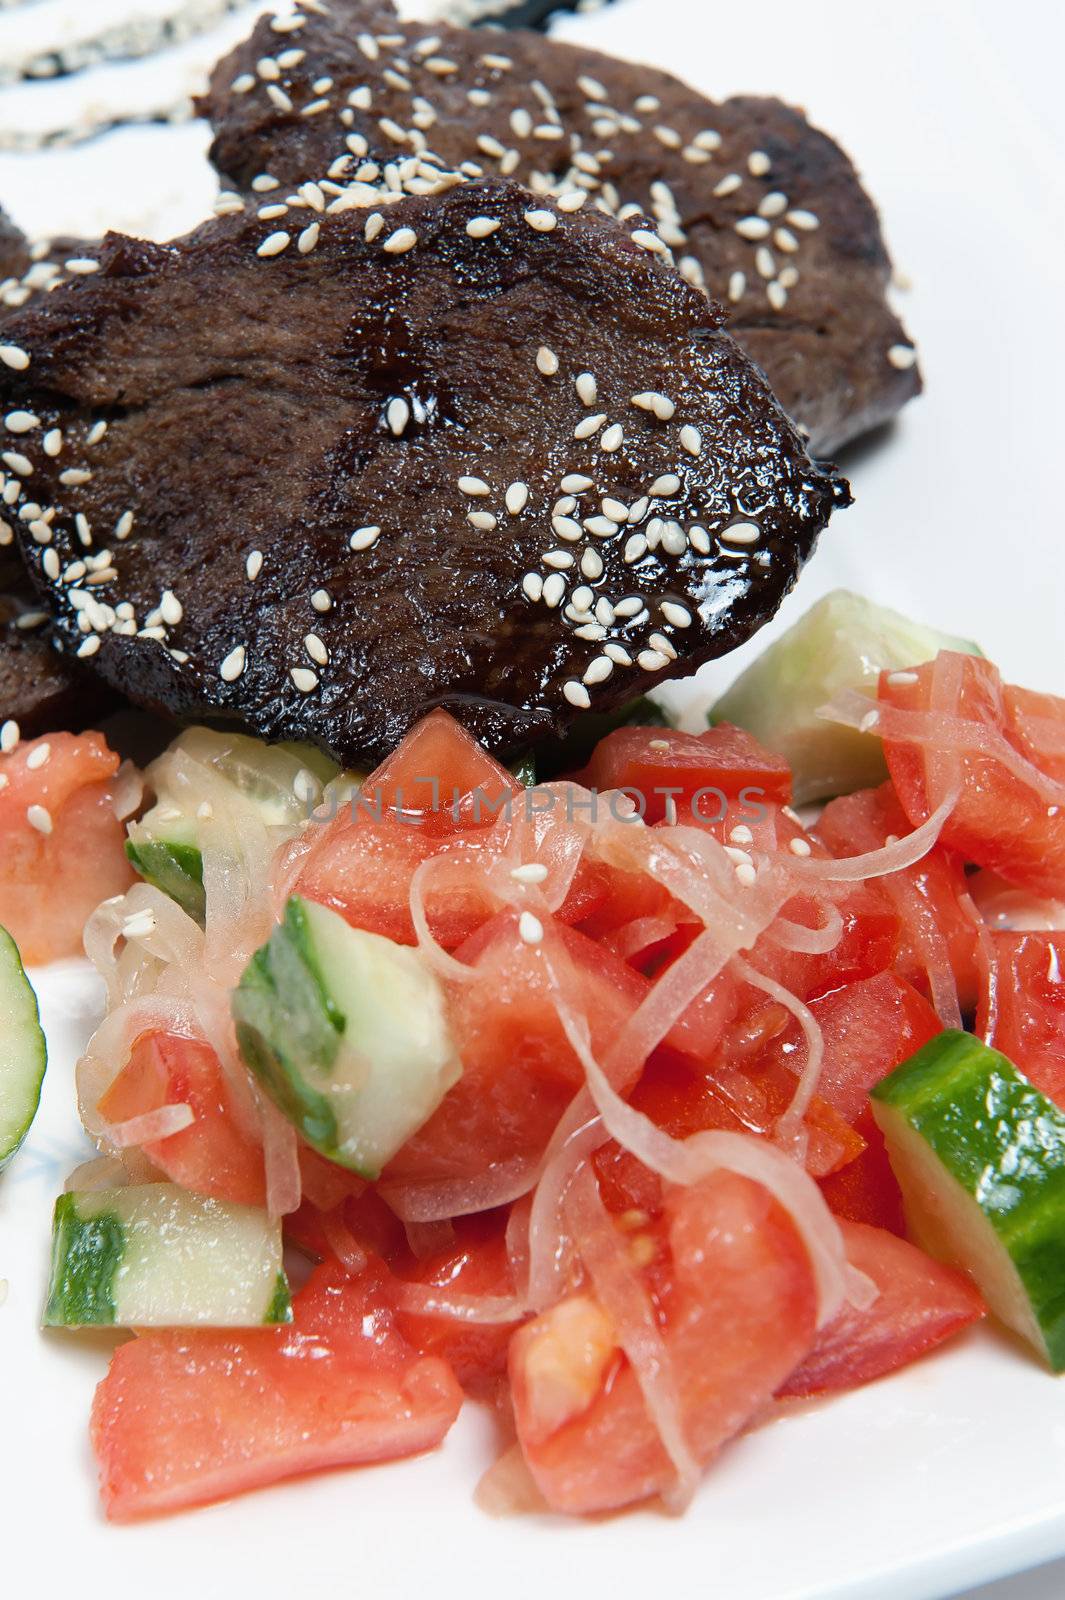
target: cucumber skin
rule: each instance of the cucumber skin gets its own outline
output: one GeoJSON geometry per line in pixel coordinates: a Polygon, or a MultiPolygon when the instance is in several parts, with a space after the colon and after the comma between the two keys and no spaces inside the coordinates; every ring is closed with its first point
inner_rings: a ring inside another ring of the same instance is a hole
{"type": "Polygon", "coordinates": [[[202,874],[202,853],[196,846],[178,842],[127,840],[125,844],[125,853],[132,866],[143,879],[165,893],[202,926],[205,921],[206,905],[202,874]]]}
{"type": "Polygon", "coordinates": [[[292,1300],[290,1288],[285,1272],[281,1270],[277,1277],[274,1294],[263,1319],[264,1325],[278,1325],[291,1324],[293,1320],[292,1300]]]}
{"type": "Polygon", "coordinates": [[[315,963],[302,902],[294,896],[287,902],[284,918],[265,945],[255,952],[231,1000],[237,1039],[244,1060],[283,1114],[292,1122],[303,1138],[328,1159],[350,1167],[337,1152],[337,1122],[329,1102],[304,1079],[298,1063],[308,1055],[327,1070],[336,1060],[346,1021],[325,989],[315,963]],[[310,996],[301,1025],[280,1002],[279,986],[289,990],[294,974],[310,996]],[[310,1020],[320,1018],[322,1026],[315,1028],[310,1020]]]}
{"type": "Polygon", "coordinates": [[[1027,1081],[1008,1058],[966,1033],[952,1030],[937,1036],[872,1090],[874,1116],[878,1103],[895,1109],[928,1144],[944,1168],[980,1208],[1009,1257],[1025,1291],[1044,1340],[1052,1370],[1065,1371],[1065,1113],[1027,1081]],[[1015,1182],[1018,1171],[1025,1177],[1023,1190],[1015,1182]]]}
{"type": "Polygon", "coordinates": [[[65,1327],[112,1325],[116,1322],[115,1279],[126,1249],[125,1229],[118,1217],[107,1215],[86,1219],[80,1217],[73,1194],[62,1194],[57,1200],[54,1207],[52,1258],[49,1292],[42,1321],[44,1326],[65,1327]]]}
{"type": "Polygon", "coordinates": [[[2,1173],[21,1147],[28,1134],[38,1110],[47,1066],[47,1047],[44,1034],[40,1024],[39,1006],[36,993],[26,973],[16,944],[7,930],[0,927],[0,960],[5,958],[13,962],[16,980],[20,978],[32,1000],[33,1020],[31,1026],[35,1027],[39,1054],[39,1068],[35,1090],[32,1095],[32,1104],[27,1107],[28,1113],[21,1130],[7,1147],[0,1148],[0,1173],[2,1173]]]}

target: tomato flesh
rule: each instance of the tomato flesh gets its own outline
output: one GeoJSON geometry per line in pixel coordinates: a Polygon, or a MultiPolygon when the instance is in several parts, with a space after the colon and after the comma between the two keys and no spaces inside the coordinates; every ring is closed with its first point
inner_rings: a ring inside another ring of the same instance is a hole
{"type": "Polygon", "coordinates": [[[100,1468],[102,1498],[109,1519],[122,1521],[212,1501],[312,1470],[396,1459],[439,1445],[458,1413],[463,1395],[448,1365],[437,1357],[418,1355],[396,1329],[382,1270],[371,1268],[355,1279],[330,1266],[318,1268],[294,1299],[291,1327],[248,1331],[151,1331],[120,1346],[95,1394],[90,1432],[100,1468]]]}
{"type": "Polygon", "coordinates": [[[781,1388],[781,1395],[805,1396],[856,1387],[906,1365],[986,1313],[982,1298],[968,1279],[953,1268],[932,1259],[911,1244],[887,1231],[855,1222],[840,1221],[849,1262],[874,1281],[879,1295],[867,1309],[860,1310],[847,1303],[820,1333],[814,1347],[781,1388]]]}
{"type": "Polygon", "coordinates": [[[76,735],[62,732],[19,744],[13,751],[0,756],[0,837],[0,924],[12,935],[26,964],[37,964],[81,954],[84,923],[102,901],[125,892],[135,877],[124,853],[125,829],[114,813],[112,783],[120,762],[99,733],[76,735]]]}
{"type": "Polygon", "coordinates": [[[1008,1057],[1039,1090],[1065,1108],[1065,933],[997,933],[991,933],[992,969],[989,991],[982,996],[975,1031],[1008,1057]]]}
{"type": "Polygon", "coordinates": [[[417,724],[388,758],[363,783],[359,805],[383,811],[411,826],[439,835],[490,825],[506,801],[522,794],[522,785],[446,712],[438,708],[417,724]]]}
{"type": "Polygon", "coordinates": [[[787,804],[791,795],[791,773],[786,761],[766,750],[745,730],[723,723],[699,735],[674,730],[634,727],[617,729],[600,741],[583,773],[576,775],[581,783],[600,792],[617,789],[633,791],[649,824],[673,816],[672,805],[678,821],[685,824],[699,817],[721,821],[722,800],[741,800],[755,819],[764,803],[787,804]]]}

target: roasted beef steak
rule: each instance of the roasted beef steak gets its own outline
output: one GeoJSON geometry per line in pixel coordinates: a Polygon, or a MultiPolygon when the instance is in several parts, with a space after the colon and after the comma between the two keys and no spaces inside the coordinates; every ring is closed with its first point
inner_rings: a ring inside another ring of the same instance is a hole
{"type": "Polygon", "coordinates": [[[775,611],[847,485],[816,464],[712,305],[668,267],[645,219],[626,230],[594,211],[569,212],[506,182],[447,185],[438,194],[326,215],[320,191],[278,216],[221,218],[167,247],[109,235],[96,274],[39,299],[5,330],[32,358],[25,372],[0,369],[0,395],[8,429],[3,469],[22,486],[18,538],[66,645],[135,702],[189,717],[235,718],[266,738],[311,738],[352,766],[377,762],[430,707],[444,705],[501,755],[560,731],[586,708],[607,709],[742,642],[775,611]]]}
{"type": "Polygon", "coordinates": [[[524,32],[499,34],[398,20],[389,5],[330,0],[328,15],[309,14],[295,31],[275,32],[276,19],[262,19],[249,40],[218,64],[202,108],[216,129],[212,156],[225,182],[263,201],[308,179],[340,180],[427,149],[471,173],[507,175],[543,193],[584,188],[591,202],[623,217],[631,204],[654,215],[684,274],[729,308],[731,331],[764,371],[784,408],[809,434],[814,455],[831,455],[844,443],[889,418],[921,388],[913,347],[884,297],[892,270],[874,207],[844,151],[780,100],[743,97],[714,103],[665,73],[524,32]]]}

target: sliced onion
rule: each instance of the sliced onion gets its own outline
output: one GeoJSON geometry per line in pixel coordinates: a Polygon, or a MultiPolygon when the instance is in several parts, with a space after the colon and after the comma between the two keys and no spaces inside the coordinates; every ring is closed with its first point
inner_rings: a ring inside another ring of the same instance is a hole
{"type": "Polygon", "coordinates": [[[843,932],[843,919],[837,907],[825,904],[826,920],[822,927],[815,929],[779,916],[767,929],[766,936],[781,948],[801,953],[821,955],[831,953],[838,944],[843,932]]]}
{"type": "Polygon", "coordinates": [[[454,1226],[450,1219],[442,1219],[430,1222],[406,1221],[404,1226],[407,1242],[413,1256],[420,1261],[455,1247],[456,1237],[454,1226]]]}
{"type": "Polygon", "coordinates": [[[412,876],[409,892],[409,907],[420,952],[431,970],[439,977],[447,981],[467,983],[475,981],[478,975],[475,968],[456,959],[436,939],[429,926],[425,902],[426,887],[430,876],[438,877],[448,874],[455,876],[458,868],[467,879],[471,873],[467,862],[443,856],[432,856],[421,862],[412,876]]]}
{"type": "Polygon", "coordinates": [[[402,1280],[393,1289],[393,1300],[398,1310],[413,1314],[474,1324],[499,1325],[520,1322],[528,1315],[528,1307],[518,1296],[482,1296],[457,1294],[446,1288],[439,1288],[433,1285],[402,1280]]]}
{"type": "Polygon", "coordinates": [[[958,795],[952,792],[919,827],[889,844],[853,857],[795,858],[792,871],[804,880],[823,880],[827,882],[859,882],[893,873],[917,863],[933,848],[946,821],[957,803],[958,795]]]}
{"type": "Polygon", "coordinates": [[[1065,931],[1065,901],[1038,896],[1007,882],[989,869],[983,869],[969,876],[967,883],[974,907],[981,921],[994,930],[1027,931],[1065,931]]]}
{"type": "Polygon", "coordinates": [[[264,1098],[260,1107],[266,1180],[266,1204],[269,1215],[275,1218],[289,1214],[298,1209],[302,1196],[302,1182],[299,1164],[297,1139],[293,1126],[272,1103],[264,1098]]]}
{"type": "Polygon", "coordinates": [[[152,1111],[107,1126],[106,1137],[109,1143],[120,1150],[131,1146],[143,1146],[169,1137],[185,1130],[195,1121],[195,1114],[191,1106],[186,1103],[174,1103],[164,1105],[152,1111]]]}
{"type": "Polygon", "coordinates": [[[612,1322],[618,1344],[629,1361],[654,1428],[675,1471],[677,1480],[663,1497],[672,1510],[682,1510],[691,1501],[701,1472],[685,1436],[681,1403],[672,1360],[648,1294],[602,1202],[593,1173],[586,1164],[575,1177],[565,1202],[576,1245],[598,1300],[612,1322]]]}
{"type": "Polygon", "coordinates": [[[746,961],[737,958],[733,964],[736,974],[787,1009],[800,1024],[806,1043],[806,1058],[796,1091],[788,1108],[779,1120],[778,1129],[782,1136],[793,1138],[801,1133],[803,1121],[817,1088],[824,1061],[824,1039],[822,1030],[809,1008],[784,986],[759,971],[746,961]]]}
{"type": "Polygon", "coordinates": [[[357,1276],[366,1268],[369,1257],[342,1218],[342,1207],[320,1213],[320,1222],[325,1240],[333,1254],[350,1275],[357,1276]]]}
{"type": "Polygon", "coordinates": [[[381,1182],[378,1187],[382,1197],[402,1221],[427,1223],[492,1209],[509,1203],[527,1192],[536,1181],[540,1165],[539,1158],[520,1156],[491,1166],[476,1176],[406,1184],[381,1182]]]}
{"type": "Polygon", "coordinates": [[[604,1141],[604,1129],[587,1092],[582,1092],[571,1104],[558,1125],[546,1152],[542,1174],[532,1197],[528,1229],[528,1301],[535,1310],[542,1311],[557,1301],[566,1290],[570,1240],[563,1222],[563,1204],[569,1187],[581,1166],[604,1141]]]}
{"type": "Polygon", "coordinates": [[[503,1452],[481,1478],[474,1495],[475,1502],[482,1511],[493,1516],[500,1516],[543,1512],[549,1509],[532,1476],[519,1445],[515,1442],[503,1452]]]}

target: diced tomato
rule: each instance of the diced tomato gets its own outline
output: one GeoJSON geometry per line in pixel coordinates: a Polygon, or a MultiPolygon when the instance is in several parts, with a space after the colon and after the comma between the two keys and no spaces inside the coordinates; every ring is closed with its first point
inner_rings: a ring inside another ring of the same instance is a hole
{"type": "Polygon", "coordinates": [[[929,1003],[909,983],[891,973],[884,973],[844,986],[810,1002],[810,1009],[822,1031],[826,1051],[817,1089],[820,1095],[851,1123],[867,1105],[870,1089],[943,1029],[929,1003]]]}
{"type": "Polygon", "coordinates": [[[26,964],[42,963],[83,953],[82,936],[87,917],[103,900],[124,893],[135,877],[124,853],[125,828],[115,815],[112,784],[120,760],[97,732],[77,736],[61,732],[23,743],[0,757],[0,922],[11,933],[26,964]]]}
{"type": "MultiPolygon", "coordinates": [[[[400,1276],[414,1283],[465,1297],[512,1297],[515,1292],[505,1241],[505,1217],[498,1212],[455,1219],[456,1243],[424,1260],[400,1276]]],[[[397,1325],[409,1343],[423,1354],[441,1356],[449,1362],[464,1390],[478,1398],[494,1399],[506,1370],[508,1344],[515,1325],[470,1322],[451,1317],[424,1315],[402,1310],[397,1312],[397,1325]]]]}
{"type": "Polygon", "coordinates": [[[578,781],[599,792],[624,788],[642,797],[646,822],[655,823],[671,815],[670,800],[676,806],[676,820],[685,824],[697,816],[719,821],[722,809],[721,796],[746,803],[753,817],[764,803],[787,804],[791,794],[791,773],[786,761],[764,749],[748,732],[724,722],[698,736],[669,729],[626,727],[609,734],[598,745],[578,781]]]}
{"type": "MultiPolygon", "coordinates": [[[[758,1412],[810,1349],[815,1335],[816,1293],[808,1255],[790,1219],[760,1186],[730,1174],[717,1173],[691,1188],[667,1191],[665,1221],[660,1239],[651,1239],[659,1258],[643,1272],[669,1355],[687,1441],[703,1465],[758,1412]]],[[[668,1488],[674,1476],[630,1364],[610,1343],[609,1327],[591,1296],[583,1295],[560,1303],[513,1335],[509,1365],[519,1441],[537,1486],[553,1509],[570,1513],[602,1512],[642,1500],[668,1488]]]]}
{"type": "MultiPolygon", "coordinates": [[[[463,1061],[463,1074],[427,1123],[411,1138],[386,1169],[385,1180],[389,1184],[483,1175],[493,1164],[541,1155],[564,1109],[583,1082],[583,1069],[564,1033],[551,999],[552,984],[540,951],[519,938],[516,913],[502,913],[459,948],[456,956],[476,969],[477,979],[449,985],[449,1018],[463,1061]]],[[[575,1010],[589,1019],[593,1051],[603,1052],[635,1009],[647,986],[638,974],[580,933],[559,928],[572,972],[572,985],[566,996],[575,1010]]]]}
{"type": "Polygon", "coordinates": [[[849,1262],[874,1281],[879,1295],[867,1309],[859,1310],[847,1303],[821,1332],[814,1347],[782,1387],[781,1395],[803,1396],[856,1387],[910,1363],[964,1327],[985,1315],[986,1308],[976,1288],[958,1270],[933,1260],[911,1244],[887,1231],[854,1222],[840,1221],[849,1262]]]}
{"type": "Polygon", "coordinates": [[[95,1395],[91,1428],[106,1513],[113,1520],[128,1520],[210,1502],[308,1471],[400,1458],[433,1448],[443,1439],[459,1411],[463,1394],[445,1361],[416,1354],[396,1329],[382,1268],[350,1279],[334,1266],[317,1269],[295,1299],[292,1327],[248,1331],[151,1331],[118,1347],[95,1395]]]}
{"type": "Polygon", "coordinates": [[[394,751],[364,782],[360,803],[402,816],[406,825],[439,835],[490,825],[509,798],[522,794],[522,785],[443,709],[436,709],[418,723],[394,751]]]}
{"type": "Polygon", "coordinates": [[[100,1101],[98,1110],[110,1123],[119,1123],[171,1104],[189,1104],[195,1116],[189,1128],[143,1146],[146,1155],[168,1178],[191,1190],[235,1203],[258,1205],[265,1203],[265,1172],[262,1145],[245,1132],[235,1109],[232,1092],[215,1049],[204,1041],[156,1031],[144,1034],[134,1044],[129,1060],[100,1101]]]}
{"type": "Polygon", "coordinates": [[[889,1160],[883,1137],[868,1108],[855,1120],[854,1129],[865,1140],[865,1148],[854,1160],[818,1180],[825,1199],[831,1211],[838,1217],[888,1230],[899,1237],[905,1237],[906,1229],[902,1193],[889,1160]]]}
{"type": "MultiPolygon", "coordinates": [[[[945,960],[952,972],[963,1012],[970,1010],[976,1001],[978,929],[958,899],[967,889],[962,857],[938,844],[916,864],[876,880],[878,893],[888,896],[900,921],[899,949],[891,965],[904,977],[927,992],[929,966],[945,960]]],[[[890,837],[901,837],[910,831],[910,823],[890,783],[830,801],[819,818],[816,833],[836,858],[857,855],[881,848],[890,837]]]]}
{"type": "Polygon", "coordinates": [[[915,825],[924,821],[956,780],[961,784],[959,799],[941,834],[942,842],[973,862],[993,869],[1003,877],[1039,894],[1065,895],[1065,796],[1061,774],[1065,729],[1065,700],[1047,695],[1036,696],[1004,686],[995,666],[982,658],[943,652],[936,660],[905,674],[884,673],[880,680],[881,729],[889,771],[906,814],[915,825]],[[1008,768],[1011,755],[1023,758],[1037,771],[1034,779],[1008,768]],[[982,740],[985,749],[963,752],[964,737],[982,740]],[[933,769],[938,775],[931,794],[928,780],[933,769]],[[961,733],[950,727],[960,719],[961,733]]]}
{"type": "Polygon", "coordinates": [[[982,995],[976,1021],[976,1032],[1009,1058],[1034,1085],[1065,1109],[1065,933],[1018,933],[996,932],[991,934],[992,963],[989,990],[982,995]]]}

